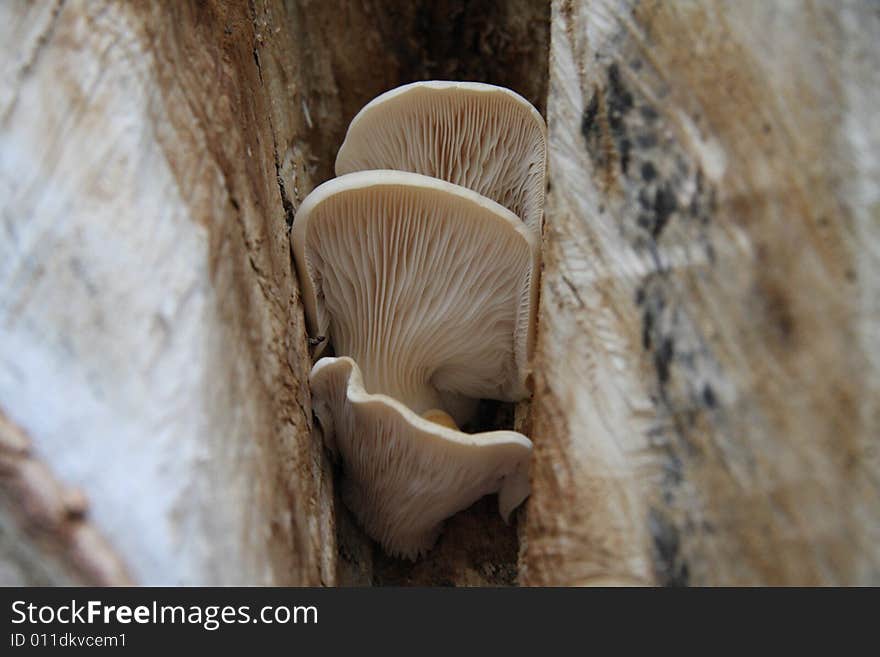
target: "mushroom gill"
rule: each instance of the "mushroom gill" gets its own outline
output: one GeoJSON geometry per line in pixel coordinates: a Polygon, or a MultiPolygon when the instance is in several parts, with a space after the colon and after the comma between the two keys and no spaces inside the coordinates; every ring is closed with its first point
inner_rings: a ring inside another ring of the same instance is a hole
{"type": "Polygon", "coordinates": [[[469,435],[421,417],[390,396],[366,393],[360,371],[355,362],[347,357],[324,357],[316,363],[309,377],[315,401],[314,408],[322,429],[326,446],[344,463],[345,473],[342,483],[343,500],[363,525],[366,531],[392,555],[414,558],[432,546],[445,519],[470,505],[486,494],[499,492],[500,512],[506,518],[529,495],[528,467],[532,444],[525,436],[513,431],[495,431],[469,435]]]}
{"type": "Polygon", "coordinates": [[[417,174],[391,171],[369,171],[341,176],[315,189],[300,207],[293,226],[294,250],[302,284],[304,303],[311,330],[331,338],[337,355],[351,356],[363,370],[366,390],[394,397],[418,414],[437,407],[464,421],[455,397],[518,400],[526,395],[525,381],[534,314],[532,286],[536,283],[532,256],[534,237],[514,215],[497,204],[462,187],[417,174]]]}
{"type": "Polygon", "coordinates": [[[499,508],[505,519],[529,494],[528,466],[532,443],[514,430],[466,434],[459,430],[480,398],[515,402],[528,396],[526,383],[534,338],[546,154],[546,126],[533,106],[508,89],[473,83],[431,82],[408,85],[384,94],[366,106],[352,122],[336,162],[337,178],[319,186],[301,203],[292,226],[292,244],[309,331],[332,342],[337,358],[320,358],[310,374],[313,403],[328,448],[343,462],[343,498],[369,534],[389,552],[412,558],[430,548],[444,519],[489,493],[499,492],[499,508]]]}
{"type": "Polygon", "coordinates": [[[469,188],[509,209],[523,220],[535,235],[540,235],[545,192],[546,155],[546,125],[540,114],[527,100],[509,89],[484,83],[444,81],[423,81],[402,86],[380,95],[365,106],[352,121],[336,160],[336,175],[371,169],[394,169],[432,176],[469,188]]]}

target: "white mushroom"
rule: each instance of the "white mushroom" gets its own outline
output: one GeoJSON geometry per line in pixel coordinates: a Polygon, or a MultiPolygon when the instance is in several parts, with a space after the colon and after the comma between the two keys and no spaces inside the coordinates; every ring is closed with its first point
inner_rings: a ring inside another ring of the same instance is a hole
{"type": "Polygon", "coordinates": [[[335,164],[337,175],[368,169],[393,169],[425,174],[464,186],[494,200],[519,216],[536,235],[540,235],[545,192],[546,150],[546,126],[539,112],[525,99],[511,90],[487,84],[468,82],[428,81],[404,85],[380,95],[364,107],[351,122],[335,164]]]}
{"type": "Polygon", "coordinates": [[[527,438],[513,431],[496,431],[469,435],[420,417],[390,396],[366,393],[359,369],[351,358],[321,358],[315,365],[310,376],[315,412],[320,422],[328,448],[340,457],[344,465],[342,492],[345,503],[353,511],[368,533],[391,554],[414,558],[432,546],[445,519],[489,493],[499,491],[499,509],[505,519],[529,494],[528,465],[532,444],[527,438]]]}
{"type": "Polygon", "coordinates": [[[534,324],[534,264],[535,236],[510,211],[468,189],[433,178],[399,171],[367,171],[341,176],[318,187],[302,202],[293,225],[293,249],[311,335],[327,335],[339,355],[352,357],[362,369],[366,391],[392,396],[418,414],[436,408],[447,411],[460,423],[466,418],[460,396],[514,401],[527,396],[525,381],[534,324]]]}

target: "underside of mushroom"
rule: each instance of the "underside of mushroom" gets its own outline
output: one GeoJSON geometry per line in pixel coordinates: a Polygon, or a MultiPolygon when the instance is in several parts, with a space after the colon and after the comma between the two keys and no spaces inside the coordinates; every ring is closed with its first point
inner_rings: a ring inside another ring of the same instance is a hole
{"type": "Polygon", "coordinates": [[[363,371],[366,390],[394,397],[417,413],[441,407],[462,422],[455,396],[513,401],[525,397],[528,354],[534,317],[533,288],[536,282],[533,259],[534,237],[512,213],[467,189],[425,176],[395,171],[369,171],[342,176],[317,188],[300,207],[294,227],[294,250],[300,270],[305,307],[315,332],[330,336],[337,354],[354,357],[363,371]]]}
{"type": "Polygon", "coordinates": [[[421,417],[390,396],[366,393],[359,368],[352,359],[325,357],[317,362],[310,375],[315,411],[324,433],[325,444],[344,463],[343,499],[369,533],[391,554],[411,558],[423,553],[433,545],[445,519],[489,493],[499,492],[499,508],[505,518],[527,497],[529,489],[528,468],[532,443],[521,434],[511,431],[495,431],[476,434],[466,434],[421,417]]]}
{"type": "Polygon", "coordinates": [[[336,160],[336,175],[371,169],[391,169],[409,171],[439,178],[469,188],[509,209],[523,220],[536,235],[540,234],[545,192],[546,152],[546,125],[540,114],[528,101],[509,89],[476,82],[428,81],[404,85],[381,95],[366,105],[353,119],[336,160]]]}
{"type": "Polygon", "coordinates": [[[431,82],[411,84],[383,95],[364,108],[352,122],[336,163],[338,177],[315,188],[299,206],[292,228],[292,244],[308,326],[312,336],[326,336],[315,356],[331,341],[336,356],[318,359],[310,375],[313,404],[327,446],[341,460],[343,498],[368,533],[392,554],[413,558],[431,548],[444,520],[489,493],[499,493],[499,508],[505,519],[529,494],[528,468],[532,443],[514,430],[466,434],[459,430],[480,398],[513,401],[525,399],[535,325],[546,153],[546,127],[538,112],[516,93],[495,86],[472,83],[431,82]]]}

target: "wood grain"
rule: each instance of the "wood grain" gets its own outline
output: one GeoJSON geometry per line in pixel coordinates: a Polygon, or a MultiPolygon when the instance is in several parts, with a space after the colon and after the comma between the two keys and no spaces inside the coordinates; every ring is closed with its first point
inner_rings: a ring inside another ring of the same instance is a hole
{"type": "Polygon", "coordinates": [[[548,112],[551,158],[533,428],[536,451],[532,496],[522,537],[520,576],[524,584],[574,584],[612,581],[669,584],[860,584],[880,582],[880,386],[878,312],[880,212],[880,134],[874,111],[880,101],[880,16],[869,3],[684,3],[556,0],[553,5],[548,112]]]}
{"type": "Polygon", "coordinates": [[[307,91],[278,84],[293,73],[293,34],[260,28],[286,13],[281,2],[228,3],[220,2],[163,3],[61,2],[2,5],[4,65],[10,68],[0,95],[0,183],[4,237],[0,245],[0,408],[32,438],[34,455],[65,485],[80,488],[89,502],[89,524],[102,534],[138,584],[331,584],[336,580],[331,474],[318,438],[312,438],[307,378],[309,359],[287,234],[293,203],[278,171],[298,167],[285,184],[305,189],[311,182],[306,155],[285,149],[309,131],[302,113],[288,112],[307,91]]]}

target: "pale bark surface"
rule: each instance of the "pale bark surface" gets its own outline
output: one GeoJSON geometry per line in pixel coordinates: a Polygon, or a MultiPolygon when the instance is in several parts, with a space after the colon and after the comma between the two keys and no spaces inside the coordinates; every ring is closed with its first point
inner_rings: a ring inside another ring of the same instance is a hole
{"type": "MultiPolygon", "coordinates": [[[[291,145],[309,129],[298,106],[308,90],[283,85],[285,72],[293,79],[296,50],[288,32],[259,31],[259,24],[284,18],[281,3],[192,3],[46,2],[1,4],[3,74],[0,96],[0,189],[4,238],[0,242],[0,410],[32,440],[32,457],[56,479],[58,492],[73,486],[82,491],[88,525],[106,541],[135,582],[149,584],[333,584],[336,575],[330,470],[318,441],[311,437],[306,343],[287,237],[290,204],[276,172],[283,153],[294,185],[310,185],[308,165],[291,145]],[[258,59],[275,66],[268,86],[258,59]]],[[[5,486],[4,537],[20,532],[25,547],[0,554],[15,581],[65,582],[65,569],[20,568],[22,553],[56,559],[58,550],[27,530],[15,486],[5,486]]],[[[102,581],[102,574],[78,570],[79,581],[102,581]]],[[[71,564],[79,558],[73,548],[65,557],[71,564]]]]}
{"type": "Polygon", "coordinates": [[[599,0],[553,2],[549,93],[550,177],[533,422],[533,492],[521,538],[521,584],[568,584],[615,581],[672,584],[880,584],[880,293],[880,131],[875,114],[880,104],[880,16],[872,3],[646,2],[599,0]]]}

